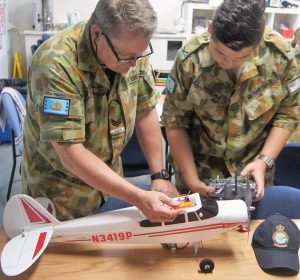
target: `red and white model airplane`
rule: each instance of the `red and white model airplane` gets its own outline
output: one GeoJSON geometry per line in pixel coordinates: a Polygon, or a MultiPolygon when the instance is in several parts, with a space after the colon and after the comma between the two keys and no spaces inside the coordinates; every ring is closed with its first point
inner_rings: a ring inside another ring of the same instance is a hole
{"type": "Polygon", "coordinates": [[[165,223],[148,221],[136,206],[112,211],[70,221],[60,222],[35,200],[27,195],[17,195],[12,197],[7,204],[4,211],[4,228],[6,233],[11,239],[4,247],[1,257],[1,266],[4,273],[9,276],[17,275],[23,272],[36,261],[46,248],[49,242],[73,242],[82,243],[86,242],[95,243],[130,243],[134,244],[149,243],[175,243],[196,242],[213,237],[247,222],[248,218],[248,208],[244,200],[226,200],[216,201],[209,198],[203,198],[197,193],[177,198],[181,201],[181,207],[185,210],[174,221],[165,223]]]}

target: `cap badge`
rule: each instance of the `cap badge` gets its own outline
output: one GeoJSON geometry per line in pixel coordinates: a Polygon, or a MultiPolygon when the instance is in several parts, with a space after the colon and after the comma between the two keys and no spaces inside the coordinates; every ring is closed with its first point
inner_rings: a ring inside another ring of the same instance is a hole
{"type": "Polygon", "coordinates": [[[277,224],[276,226],[276,230],[273,234],[272,237],[274,244],[275,247],[283,248],[288,246],[289,237],[286,231],[284,226],[280,224],[277,224]]]}

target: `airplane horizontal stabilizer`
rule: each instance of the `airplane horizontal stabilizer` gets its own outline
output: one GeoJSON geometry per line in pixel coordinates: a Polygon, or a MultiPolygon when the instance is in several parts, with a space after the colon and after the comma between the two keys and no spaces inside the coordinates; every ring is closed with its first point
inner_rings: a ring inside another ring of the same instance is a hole
{"type": "Polygon", "coordinates": [[[13,238],[18,235],[22,233],[24,229],[28,230],[32,228],[38,228],[45,225],[46,226],[51,224],[56,225],[62,223],[59,221],[49,213],[49,210],[47,210],[39,204],[36,200],[29,196],[23,194],[19,194],[12,197],[7,203],[4,210],[3,221],[5,232],[8,237],[13,238]]]}
{"type": "Polygon", "coordinates": [[[4,273],[8,276],[12,276],[17,275],[23,272],[28,268],[36,261],[46,248],[50,240],[53,233],[53,225],[49,225],[43,227],[39,229],[35,229],[26,231],[12,239],[7,243],[3,250],[1,257],[1,266],[4,273]]]}

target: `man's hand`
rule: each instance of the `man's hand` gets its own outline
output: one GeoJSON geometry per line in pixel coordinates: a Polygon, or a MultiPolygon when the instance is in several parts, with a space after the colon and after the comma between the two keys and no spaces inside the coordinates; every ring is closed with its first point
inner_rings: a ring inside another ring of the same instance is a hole
{"type": "Polygon", "coordinates": [[[203,195],[207,195],[207,193],[211,193],[215,192],[215,188],[211,186],[206,185],[205,183],[199,180],[197,182],[192,185],[190,185],[188,186],[192,192],[196,193],[197,192],[203,195]]]}
{"type": "Polygon", "coordinates": [[[249,164],[242,170],[241,175],[243,176],[250,175],[255,181],[257,186],[257,190],[256,199],[259,200],[264,196],[264,192],[265,182],[264,177],[266,170],[266,164],[261,160],[255,160],[249,164]]]}
{"type": "Polygon", "coordinates": [[[155,180],[153,180],[151,184],[151,190],[154,191],[161,192],[165,194],[170,197],[176,197],[180,196],[180,195],[177,189],[169,180],[157,179],[155,180]]]}
{"type": "Polygon", "coordinates": [[[142,196],[139,201],[135,204],[146,217],[152,222],[170,222],[174,220],[176,216],[184,211],[181,209],[173,209],[181,203],[173,199],[161,192],[151,191],[144,191],[142,196]]]}

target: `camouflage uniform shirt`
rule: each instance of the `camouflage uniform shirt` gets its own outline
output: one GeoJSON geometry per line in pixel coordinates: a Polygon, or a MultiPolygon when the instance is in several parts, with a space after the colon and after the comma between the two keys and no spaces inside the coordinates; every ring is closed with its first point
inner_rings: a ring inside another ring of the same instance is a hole
{"type": "Polygon", "coordinates": [[[295,57],[297,62],[298,69],[300,72],[300,50],[299,47],[296,51],[295,57]]]}
{"type": "MultiPolygon", "coordinates": [[[[266,28],[263,39],[260,43],[252,59],[243,64],[240,76],[235,83],[231,78],[228,71],[219,67],[212,57],[208,48],[209,44],[209,36],[207,32],[200,36],[191,38],[179,51],[166,86],[166,97],[163,109],[162,122],[165,127],[170,128],[180,127],[187,130],[192,149],[199,178],[207,183],[208,179],[218,175],[226,177],[234,174],[235,170],[239,172],[260,153],[272,125],[293,131],[299,120],[299,99],[300,79],[296,69],[296,63],[290,46],[276,33],[266,28]]],[[[184,183],[181,175],[177,172],[177,185],[182,188],[184,183]]]]}
{"type": "MultiPolygon", "coordinates": [[[[293,133],[289,139],[289,142],[300,142],[300,127],[299,123],[296,129],[295,129],[293,133]]],[[[300,51],[299,46],[296,50],[295,57],[297,64],[298,69],[298,73],[300,73],[300,51]]]]}
{"type": "Polygon", "coordinates": [[[122,176],[122,169],[120,153],[133,134],[136,113],[148,111],[154,107],[158,100],[159,95],[155,88],[154,76],[147,58],[137,61],[137,66],[125,74],[114,73],[113,79],[108,78],[108,70],[97,62],[91,43],[88,22],[81,22],[73,27],[62,31],[49,39],[37,50],[30,65],[28,78],[27,113],[25,121],[22,173],[23,192],[33,197],[45,196],[51,199],[55,205],[58,219],[63,220],[86,216],[96,212],[103,198],[101,192],[89,186],[64,168],[56,152],[49,141],[68,144],[81,143],[90,151],[101,159],[116,172],[122,176]]]}

